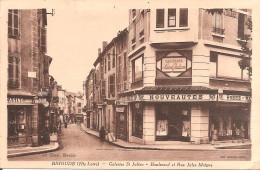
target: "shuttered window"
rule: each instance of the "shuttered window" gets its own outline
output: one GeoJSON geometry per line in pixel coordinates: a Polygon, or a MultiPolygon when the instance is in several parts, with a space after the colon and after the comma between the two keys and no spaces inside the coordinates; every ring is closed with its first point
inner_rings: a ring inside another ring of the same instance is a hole
{"type": "Polygon", "coordinates": [[[9,37],[15,38],[19,38],[19,21],[20,23],[19,15],[19,11],[16,9],[11,9],[9,10],[8,11],[8,33],[9,37]]]}
{"type": "Polygon", "coordinates": [[[163,28],[164,26],[164,9],[157,9],[156,12],[156,28],[163,28]]]}
{"type": "Polygon", "coordinates": [[[8,88],[19,88],[20,86],[20,59],[18,57],[10,56],[9,55],[8,62],[8,88]]]}
{"type": "Polygon", "coordinates": [[[188,8],[181,8],[180,11],[180,21],[179,26],[182,27],[187,27],[188,25],[188,8]]]}

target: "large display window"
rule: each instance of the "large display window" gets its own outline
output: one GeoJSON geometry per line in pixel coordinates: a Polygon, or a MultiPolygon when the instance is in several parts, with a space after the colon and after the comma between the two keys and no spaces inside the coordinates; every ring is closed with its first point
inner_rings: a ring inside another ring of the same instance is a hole
{"type": "Polygon", "coordinates": [[[184,141],[189,140],[190,136],[190,104],[179,104],[159,103],[155,105],[156,113],[156,140],[179,140],[184,141]]]}
{"type": "Polygon", "coordinates": [[[141,103],[134,103],[132,106],[132,136],[138,137],[139,138],[143,138],[143,108],[141,103]]]}

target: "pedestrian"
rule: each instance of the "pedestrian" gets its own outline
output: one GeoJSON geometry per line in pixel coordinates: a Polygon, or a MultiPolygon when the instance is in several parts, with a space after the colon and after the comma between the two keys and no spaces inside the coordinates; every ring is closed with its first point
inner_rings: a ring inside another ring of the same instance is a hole
{"type": "Polygon", "coordinates": [[[212,144],[213,146],[216,140],[217,142],[218,137],[218,133],[217,129],[214,129],[212,132],[212,144]]]}
{"type": "Polygon", "coordinates": [[[244,143],[245,131],[245,129],[243,124],[242,122],[240,129],[240,134],[242,142],[243,143],[244,143]]]}
{"type": "Polygon", "coordinates": [[[64,127],[67,128],[67,121],[64,122],[64,127]]]}
{"type": "Polygon", "coordinates": [[[234,123],[231,130],[232,130],[232,143],[235,143],[234,140],[236,136],[236,131],[237,129],[235,123],[234,123]]]}
{"type": "Polygon", "coordinates": [[[100,140],[103,141],[105,140],[105,129],[103,125],[100,129],[99,134],[100,140]]]}

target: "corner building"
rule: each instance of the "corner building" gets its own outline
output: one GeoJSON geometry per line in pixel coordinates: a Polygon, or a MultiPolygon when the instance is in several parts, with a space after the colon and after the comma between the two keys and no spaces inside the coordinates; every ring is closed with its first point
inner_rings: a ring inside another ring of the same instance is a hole
{"type": "Polygon", "coordinates": [[[231,125],[235,123],[238,129],[243,124],[246,130],[245,133],[246,138],[250,139],[251,81],[247,70],[242,70],[237,63],[241,60],[241,54],[244,54],[238,41],[243,41],[241,37],[251,32],[247,28],[246,23],[251,14],[251,10],[226,10],[221,14],[210,15],[205,9],[171,8],[167,9],[156,9],[152,10],[146,9],[136,9],[130,10],[129,15],[128,58],[129,59],[128,76],[128,80],[130,89],[119,94],[117,103],[127,105],[127,132],[128,136],[127,141],[144,144],[162,144],[168,141],[182,141],[193,142],[197,144],[207,143],[211,140],[212,132],[216,131],[218,135],[218,140],[226,140],[231,139],[231,125]]]}

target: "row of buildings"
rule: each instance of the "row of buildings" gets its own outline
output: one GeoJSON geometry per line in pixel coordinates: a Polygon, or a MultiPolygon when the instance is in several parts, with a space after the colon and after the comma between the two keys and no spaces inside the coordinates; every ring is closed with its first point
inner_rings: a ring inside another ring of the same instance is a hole
{"type": "Polygon", "coordinates": [[[46,9],[25,9],[21,10],[15,9],[8,9],[8,84],[7,104],[8,130],[8,147],[25,146],[38,146],[49,142],[52,135],[56,135],[58,126],[64,121],[63,116],[67,121],[71,119],[74,123],[76,113],[81,113],[81,106],[76,108],[75,102],[81,103],[82,97],[72,93],[68,93],[59,86],[55,79],[49,73],[49,67],[52,61],[51,57],[47,55],[46,43],[47,25],[47,15],[52,13],[47,13],[46,9]]]}
{"type": "Polygon", "coordinates": [[[244,41],[243,36],[251,33],[247,26],[247,24],[251,17],[251,10],[245,9],[225,9],[221,12],[210,13],[205,9],[169,8],[167,9],[135,9],[129,10],[129,26],[123,30],[118,32],[117,36],[108,43],[103,41],[103,48],[98,49],[98,57],[94,63],[94,67],[89,73],[85,82],[86,108],[87,113],[86,124],[88,128],[98,131],[103,125],[107,133],[107,140],[114,141],[119,139],[125,141],[144,144],[162,144],[168,141],[181,141],[194,142],[198,144],[210,142],[213,131],[217,132],[219,140],[231,139],[232,132],[231,127],[234,123],[239,130],[242,124],[245,129],[245,136],[250,139],[251,95],[251,79],[248,69],[241,69],[238,63],[243,57],[248,57],[241,48],[239,42],[244,41]]]}

